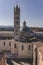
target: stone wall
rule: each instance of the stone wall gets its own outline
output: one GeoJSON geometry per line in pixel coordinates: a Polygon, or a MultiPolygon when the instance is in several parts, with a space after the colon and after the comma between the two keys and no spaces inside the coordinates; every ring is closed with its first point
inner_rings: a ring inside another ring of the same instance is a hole
{"type": "Polygon", "coordinates": [[[32,43],[24,43],[12,40],[0,40],[0,51],[3,50],[7,50],[12,52],[10,53],[13,53],[16,57],[21,58],[32,58],[32,43]],[[11,44],[11,46],[9,46],[9,41],[11,44]],[[5,47],[4,45],[5,42],[5,47]],[[23,49],[22,47],[23,45],[23,49]]]}

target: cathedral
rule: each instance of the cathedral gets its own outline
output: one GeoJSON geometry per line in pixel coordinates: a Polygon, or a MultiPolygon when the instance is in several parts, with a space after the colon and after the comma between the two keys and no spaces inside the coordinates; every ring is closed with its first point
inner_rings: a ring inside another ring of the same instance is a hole
{"type": "MultiPolygon", "coordinates": [[[[4,51],[2,50],[6,51],[6,55],[7,57],[20,58],[32,58],[32,50],[33,48],[32,49],[33,46],[31,42],[27,42],[29,41],[27,39],[31,37],[31,33],[33,33],[30,28],[26,26],[26,22],[24,20],[23,25],[23,27],[20,32],[20,8],[17,4],[15,8],[14,6],[14,38],[10,39],[3,39],[5,38],[1,39],[0,40],[0,51],[4,51]],[[9,55],[7,53],[8,51],[9,55]]],[[[10,32],[8,35],[9,37],[10,32]]],[[[5,32],[5,34],[6,34],[6,33],[5,32]]],[[[7,37],[7,36],[6,35],[6,37],[7,37]]]]}
{"type": "Polygon", "coordinates": [[[16,7],[14,9],[14,40],[19,41],[25,41],[26,43],[26,39],[29,37],[33,37],[34,36],[34,32],[32,31],[31,31],[30,27],[26,26],[26,21],[23,22],[23,27],[20,32],[20,9],[17,4],[16,7]]]}
{"type": "MultiPolygon", "coordinates": [[[[10,36],[13,35],[15,37],[10,39],[0,39],[0,53],[1,51],[5,51],[6,52],[6,56],[7,58],[25,58],[26,59],[26,58],[32,59],[33,60],[33,65],[37,65],[37,61],[36,60],[40,61],[37,58],[39,58],[39,56],[37,57],[38,54],[37,54],[37,51],[39,53],[39,51],[38,50],[40,50],[41,47],[41,45],[43,46],[42,42],[39,41],[39,39],[38,39],[38,35],[37,35],[38,34],[32,31],[31,28],[26,25],[26,21],[23,22],[23,27],[20,32],[20,7],[17,4],[16,7],[14,7],[14,32],[13,32],[14,34],[9,33],[9,34],[7,33],[7,34],[5,33],[7,35],[9,36],[10,35],[10,36]],[[37,50],[37,47],[38,47],[38,50],[37,50]],[[9,53],[8,55],[7,53],[9,53]],[[33,41],[33,40],[35,40],[33,41]],[[11,35],[10,34],[11,34],[11,35]],[[41,44],[41,45],[40,45],[41,44]],[[39,46],[38,45],[39,45],[39,46]],[[40,48],[39,47],[40,47],[40,48]]],[[[3,33],[1,32],[0,36],[3,33]]],[[[40,56],[41,58],[43,58],[40,56]]],[[[38,65],[40,65],[39,63],[38,65]]],[[[2,35],[3,36],[4,34],[2,35]]],[[[7,37],[7,36],[6,37],[7,37]]]]}

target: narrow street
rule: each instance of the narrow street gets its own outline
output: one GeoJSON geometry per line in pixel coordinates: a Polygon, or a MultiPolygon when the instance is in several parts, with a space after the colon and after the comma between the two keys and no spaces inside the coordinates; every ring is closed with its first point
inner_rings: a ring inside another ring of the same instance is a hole
{"type": "Polygon", "coordinates": [[[16,59],[7,59],[6,65],[31,65],[30,61],[29,63],[30,60],[24,60],[18,59],[20,60],[16,59]]]}

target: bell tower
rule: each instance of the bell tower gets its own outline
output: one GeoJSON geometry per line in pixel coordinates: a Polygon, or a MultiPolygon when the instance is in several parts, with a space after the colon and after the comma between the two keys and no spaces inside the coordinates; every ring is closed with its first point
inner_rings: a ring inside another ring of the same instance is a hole
{"type": "Polygon", "coordinates": [[[14,6],[14,40],[19,40],[20,36],[20,6],[19,8],[18,3],[15,8],[14,6]]]}

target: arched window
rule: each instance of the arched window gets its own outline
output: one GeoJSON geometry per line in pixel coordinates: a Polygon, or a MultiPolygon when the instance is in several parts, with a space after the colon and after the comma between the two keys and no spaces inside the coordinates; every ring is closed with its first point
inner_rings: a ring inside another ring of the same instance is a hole
{"type": "Polygon", "coordinates": [[[18,20],[20,18],[17,16],[14,18],[18,20]]]}
{"type": "Polygon", "coordinates": [[[29,51],[31,49],[29,44],[28,49],[29,51]]]}
{"type": "Polygon", "coordinates": [[[17,36],[17,33],[16,34],[17,36]]]}
{"type": "Polygon", "coordinates": [[[4,41],[4,45],[5,47],[5,43],[4,41]]]}
{"type": "Polygon", "coordinates": [[[24,46],[22,44],[22,50],[24,50],[24,46]]]}
{"type": "Polygon", "coordinates": [[[18,29],[16,29],[16,32],[18,32],[18,29]]]}
{"type": "Polygon", "coordinates": [[[18,21],[16,21],[16,24],[18,24],[18,21]]]}
{"type": "Polygon", "coordinates": [[[14,44],[14,48],[16,48],[16,44],[14,44]]]}
{"type": "Polygon", "coordinates": [[[9,46],[11,46],[11,42],[9,42],[9,46]]]}

